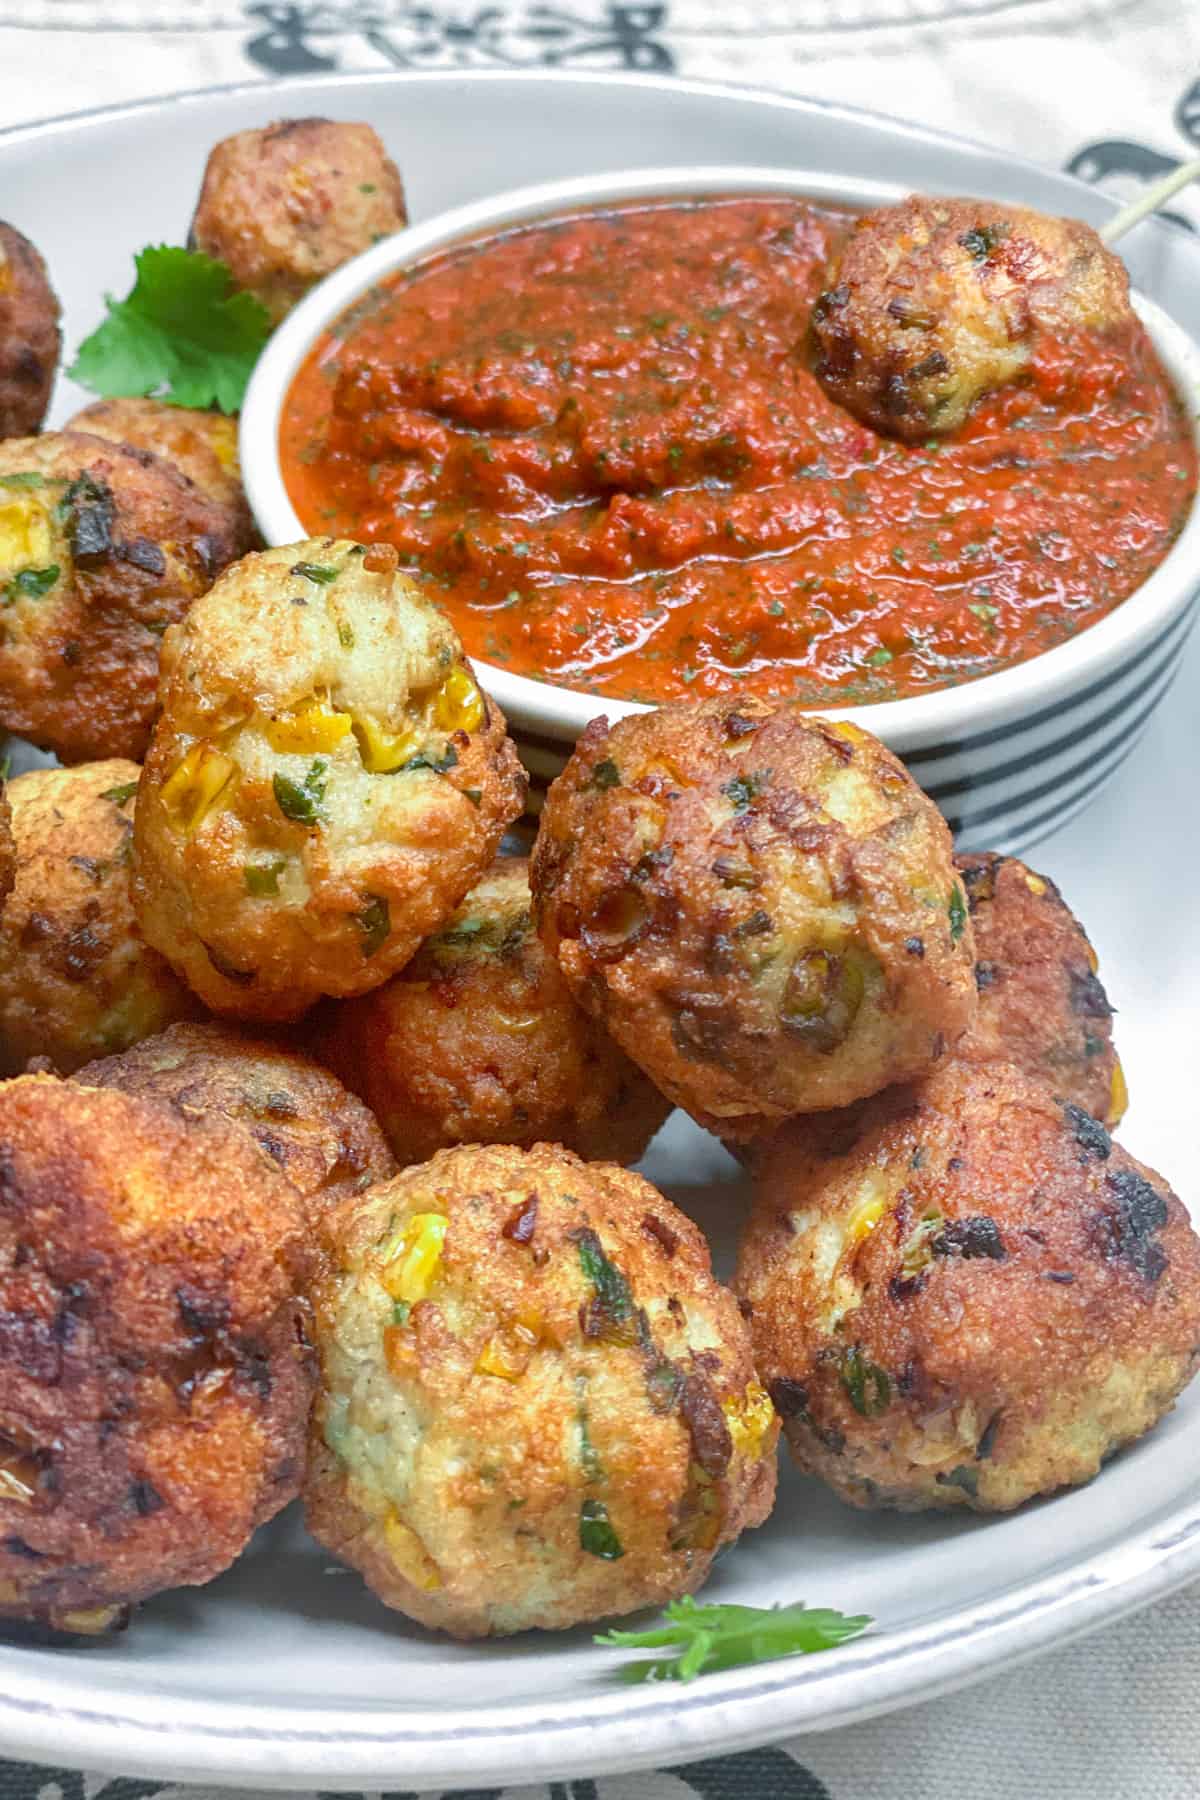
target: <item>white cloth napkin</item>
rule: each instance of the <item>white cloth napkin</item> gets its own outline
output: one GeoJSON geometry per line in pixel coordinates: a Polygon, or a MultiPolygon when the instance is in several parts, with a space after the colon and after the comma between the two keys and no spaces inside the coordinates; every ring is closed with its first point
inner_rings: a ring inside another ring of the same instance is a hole
{"type": "MultiPolygon", "coordinates": [[[[904,114],[1068,167],[1125,197],[1181,157],[1200,153],[1200,0],[651,0],[623,5],[583,0],[559,7],[527,1],[325,0],[318,4],[258,4],[236,0],[0,0],[0,125],[207,84],[334,69],[516,66],[643,70],[760,84],[904,114]]],[[[797,1740],[785,1748],[722,1758],[686,1770],[519,1790],[524,1800],[1006,1800],[1192,1800],[1200,1796],[1200,1589],[1194,1588],[1097,1635],[974,1689],[868,1724],[797,1740]]],[[[160,1787],[0,1763],[0,1800],[142,1800],[160,1787]]],[[[1200,199],[1192,192],[1174,204],[1200,228],[1200,199]]]]}

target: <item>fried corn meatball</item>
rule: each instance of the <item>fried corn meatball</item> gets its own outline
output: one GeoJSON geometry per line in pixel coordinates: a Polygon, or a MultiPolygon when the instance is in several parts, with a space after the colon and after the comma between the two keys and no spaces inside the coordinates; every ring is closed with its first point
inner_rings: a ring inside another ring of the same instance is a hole
{"type": "Polygon", "coordinates": [[[247,1019],[294,1020],[321,994],[348,996],[382,984],[442,924],[493,857],[506,824],[522,810],[526,785],[500,713],[476,684],[451,625],[398,570],[395,550],[321,538],[250,555],[225,574],[163,642],[162,711],[146,761],[136,812],[134,896],[144,933],[215,1012],[247,1019]]]}
{"type": "Polygon", "coordinates": [[[592,722],[547,798],[531,870],[536,919],[574,994],[669,1097],[728,1140],[748,1140],[790,1114],[840,1105],[926,1070],[969,1024],[975,1008],[971,930],[946,824],[891,752],[852,724],[811,719],[795,707],[745,700],[668,707],[616,723],[592,722]]]}
{"type": "Polygon", "coordinates": [[[16,872],[16,856],[12,825],[12,813],[7,791],[7,782],[0,778],[0,911],[11,892],[14,884],[16,872]]]}
{"type": "Polygon", "coordinates": [[[257,1526],[278,1512],[299,1487],[312,1378],[301,1285],[303,1224],[299,1196],[240,1133],[218,1121],[185,1121],[157,1103],[30,1075],[0,1087],[0,1616],[87,1632],[103,1630],[119,1609],[170,1587],[205,1583],[231,1564],[257,1526]]]}
{"type": "Polygon", "coordinates": [[[874,429],[912,442],[959,428],[981,396],[1021,377],[1030,362],[1040,333],[1069,344],[1083,334],[1102,334],[1135,327],[1125,267],[1087,224],[992,201],[915,196],[862,216],[832,261],[824,290],[813,309],[813,329],[819,351],[816,373],[831,398],[874,429]]]}
{"type": "Polygon", "coordinates": [[[401,229],[408,222],[401,178],[378,135],[366,124],[308,118],[279,121],[263,129],[243,131],[217,143],[209,157],[191,231],[193,247],[228,264],[237,287],[255,293],[277,324],[320,279],[380,239],[401,229]]]}
{"type": "Polygon", "coordinates": [[[1170,1408],[1200,1356],[1200,1247],[1183,1207],[1160,1177],[1114,1145],[1103,1124],[1011,1065],[978,1066],[953,1056],[924,1083],[890,1090],[845,1113],[794,1121],[780,1130],[767,1151],[755,1210],[741,1247],[735,1287],[749,1309],[759,1371],[781,1413],[795,1460],[854,1505],[998,1511],[1091,1478],[1114,1450],[1142,1435],[1170,1408]]]}
{"type": "Polygon", "coordinates": [[[61,349],[60,305],[50,283],[43,259],[30,241],[12,226],[0,220],[0,439],[31,436],[40,430],[48,407],[61,349]]]}
{"type": "Polygon", "coordinates": [[[257,541],[255,529],[242,484],[238,451],[238,426],[236,418],[219,412],[188,409],[151,398],[128,397],[99,400],[81,409],[68,423],[68,428],[155,454],[189,479],[204,495],[223,510],[235,543],[235,554],[242,555],[257,541]]]}
{"type": "Polygon", "coordinates": [[[402,1165],[423,1161],[440,1149],[463,1143],[560,1143],[588,1159],[636,1163],[671,1109],[652,1084],[572,998],[559,970],[533,931],[527,860],[503,856],[468,895],[446,924],[391,981],[356,1000],[331,1007],[318,1039],[319,1052],[373,1109],[402,1165]]]}
{"type": "Polygon", "coordinates": [[[45,1058],[61,1073],[68,1074],[93,1057],[120,1050],[199,1010],[194,998],[159,955],[144,942],[135,922],[130,894],[133,806],[139,775],[137,764],[115,759],[73,767],[33,770],[9,782],[16,864],[15,886],[0,916],[0,1075],[19,1074],[33,1057],[45,1058]]]}
{"type": "Polygon", "coordinates": [[[396,1165],[376,1121],[366,1107],[327,1070],[307,1056],[214,1022],[175,1025],[121,1054],[87,1064],[75,1077],[83,1085],[113,1089],[166,1104],[186,1120],[222,1117],[244,1128],[311,1206],[328,1206],[392,1174],[396,1165]]]}
{"type": "Polygon", "coordinates": [[[1070,911],[1056,885],[1015,858],[986,853],[955,858],[967,895],[975,937],[979,1005],[974,1026],[959,1042],[955,1053],[978,1062],[1009,1061],[1045,1082],[1059,1099],[1069,1100],[1115,1128],[1129,1103],[1124,1076],[1112,1042],[1112,1008],[1098,973],[1098,960],[1081,923],[1070,911]]]}
{"type": "Polygon", "coordinates": [[[316,1330],[321,1369],[305,1497],[309,1527],[323,1544],[357,1568],[381,1599],[424,1623],[465,1638],[568,1625],[659,1603],[700,1586],[718,1549],[767,1516],[774,1496],[777,1420],[753,1370],[747,1329],[733,1298],[712,1276],[708,1249],[698,1228],[638,1176],[543,1145],[530,1150],[495,1146],[447,1150],[326,1215],[329,1267],[316,1289],[316,1330]]]}
{"type": "Polygon", "coordinates": [[[155,710],[159,652],[162,635],[238,551],[226,513],[177,471],[154,455],[77,431],[0,442],[0,725],[71,762],[114,756],[142,757],[155,710]]]}

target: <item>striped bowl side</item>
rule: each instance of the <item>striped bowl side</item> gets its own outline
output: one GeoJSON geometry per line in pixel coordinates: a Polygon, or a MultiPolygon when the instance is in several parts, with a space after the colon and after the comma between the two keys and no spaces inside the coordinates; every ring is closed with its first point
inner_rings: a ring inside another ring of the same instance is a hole
{"type": "MultiPolygon", "coordinates": [[[[1055,704],[992,729],[913,750],[892,744],[914,776],[943,812],[961,848],[1019,854],[1060,828],[1098,796],[1136,745],[1174,679],[1198,609],[1198,595],[1141,648],[1136,658],[1055,704]]],[[[512,733],[530,778],[529,813],[539,815],[549,785],[564,766],[572,746],[558,738],[529,732],[517,724],[512,733]]]]}

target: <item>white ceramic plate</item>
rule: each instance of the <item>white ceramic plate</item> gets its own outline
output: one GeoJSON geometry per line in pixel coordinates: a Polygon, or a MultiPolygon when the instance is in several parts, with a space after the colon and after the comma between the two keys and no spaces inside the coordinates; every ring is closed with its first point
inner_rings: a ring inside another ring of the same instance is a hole
{"type": "MultiPolygon", "coordinates": [[[[789,1473],[774,1518],[719,1565],[707,1595],[757,1604],[800,1598],[876,1615],[875,1633],[834,1653],[709,1677],[689,1687],[623,1688],[586,1631],[477,1647],[451,1646],[384,1612],[351,1575],[335,1573],[290,1516],[265,1531],[240,1565],[211,1587],[166,1596],[144,1608],[126,1638],[80,1653],[0,1649],[0,1748],[7,1754],[158,1777],[284,1787],[393,1789],[510,1783],[668,1763],[838,1724],[943,1692],[1087,1630],[1200,1575],[1200,1391],[1148,1440],[1114,1462],[1091,1487],[995,1522],[858,1515],[789,1473]]],[[[42,246],[65,302],[69,346],[96,322],[99,292],[128,286],[130,252],[148,241],[181,241],[208,146],[227,132],[297,112],[370,119],[385,136],[405,173],[415,216],[541,177],[668,162],[784,163],[1015,198],[1100,219],[1106,202],[1062,176],[875,116],[737,91],[645,79],[450,74],[313,80],[216,92],[0,134],[2,211],[42,246]]],[[[1119,1035],[1134,1098],[1124,1137],[1197,1207],[1192,1128],[1200,956],[1193,920],[1200,865],[1194,803],[1200,760],[1199,638],[1175,687],[1101,805],[1038,852],[1090,926],[1120,1015],[1119,1035]]],[[[675,1120],[652,1149],[645,1168],[726,1241],[740,1201],[732,1166],[716,1145],[675,1120]]],[[[1194,330],[1200,322],[1196,246],[1154,223],[1129,248],[1137,283],[1194,330]]],[[[55,418],[79,403],[64,383],[55,418]]]]}

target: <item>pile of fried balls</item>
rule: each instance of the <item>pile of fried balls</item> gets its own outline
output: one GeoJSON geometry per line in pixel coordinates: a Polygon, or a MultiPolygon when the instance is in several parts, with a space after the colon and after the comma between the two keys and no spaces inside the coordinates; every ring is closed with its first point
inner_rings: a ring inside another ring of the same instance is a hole
{"type": "MultiPolygon", "coordinates": [[[[548,796],[528,858],[512,850],[527,785],[500,711],[479,685],[452,626],[388,548],[329,538],[256,550],[229,420],[144,400],[100,401],[62,431],[39,434],[58,352],[56,304],[36,251],[0,226],[0,466],[0,725],[59,758],[7,782],[0,832],[0,1619],[50,1641],[105,1635],[156,1592],[211,1580],[298,1494],[312,1534],[402,1614],[461,1638],[561,1627],[661,1604],[701,1586],[717,1553],[771,1512],[780,1429],[798,1465],[857,1507],[999,1511],[1084,1480],[1167,1411],[1196,1368],[1200,1335],[1200,1245],[1170,1187],[1112,1140],[1127,1097],[1088,937],[1051,882],[1009,856],[955,855],[946,823],[897,758],[860,727],[746,699],[688,703],[589,727],[548,796]],[[718,1284],[698,1225],[630,1168],[677,1106],[744,1162],[754,1188],[732,1289],[718,1284]]],[[[211,159],[194,234],[280,316],[317,278],[404,218],[398,175],[368,128],[303,120],[228,139],[211,159]]]]}

